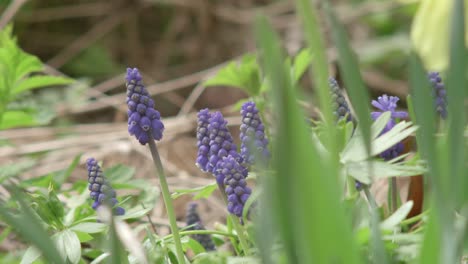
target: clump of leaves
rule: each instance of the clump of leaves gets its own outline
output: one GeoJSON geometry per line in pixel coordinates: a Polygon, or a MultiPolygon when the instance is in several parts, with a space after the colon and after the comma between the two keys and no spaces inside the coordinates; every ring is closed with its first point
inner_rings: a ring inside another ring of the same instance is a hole
{"type": "Polygon", "coordinates": [[[25,126],[32,126],[40,124],[35,111],[24,106],[19,106],[14,104],[15,100],[21,99],[22,96],[29,91],[40,88],[49,86],[64,85],[72,83],[74,79],[58,76],[48,75],[44,73],[44,65],[37,57],[23,51],[18,45],[16,39],[12,33],[13,28],[11,25],[4,28],[0,33],[0,129],[4,129],[25,126]]]}

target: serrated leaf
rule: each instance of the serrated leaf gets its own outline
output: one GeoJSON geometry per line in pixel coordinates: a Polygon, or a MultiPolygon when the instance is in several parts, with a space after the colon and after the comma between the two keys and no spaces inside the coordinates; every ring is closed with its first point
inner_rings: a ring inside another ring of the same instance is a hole
{"type": "Polygon", "coordinates": [[[81,245],[77,235],[73,232],[67,229],[66,229],[52,236],[52,239],[55,241],[57,248],[61,254],[62,257],[65,262],[74,264],[79,262],[81,258],[81,245]]]}
{"type": "Polygon", "coordinates": [[[0,130],[19,127],[32,126],[36,125],[38,123],[34,115],[30,113],[22,111],[6,111],[3,115],[2,119],[0,121],[0,130]]]}
{"type": "Polygon", "coordinates": [[[14,96],[25,91],[50,86],[65,85],[74,82],[74,80],[69,78],[57,76],[40,75],[42,76],[33,76],[25,79],[21,81],[15,86],[14,87],[11,92],[13,96],[14,96]]]}

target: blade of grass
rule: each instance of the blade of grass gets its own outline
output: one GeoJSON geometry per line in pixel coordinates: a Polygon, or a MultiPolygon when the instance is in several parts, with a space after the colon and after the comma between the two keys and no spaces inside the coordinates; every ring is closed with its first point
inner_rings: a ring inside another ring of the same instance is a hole
{"type": "Polygon", "coordinates": [[[359,257],[353,239],[349,224],[339,200],[341,196],[338,188],[337,175],[329,175],[329,163],[319,153],[312,141],[303,115],[297,105],[295,91],[284,64],[278,39],[266,19],[262,17],[256,22],[256,33],[263,68],[268,77],[277,121],[276,138],[274,142],[273,165],[276,173],[269,178],[266,188],[270,188],[274,194],[272,198],[274,215],[278,220],[280,233],[286,248],[289,263],[359,263],[359,257]]]}
{"type": "MultiPolygon", "coordinates": [[[[436,131],[436,121],[433,106],[433,100],[424,70],[419,59],[413,54],[410,59],[410,73],[411,95],[416,122],[420,128],[416,133],[418,147],[422,157],[427,161],[428,167],[428,171],[425,175],[432,187],[433,203],[435,207],[432,212],[432,218],[426,231],[425,237],[420,256],[420,263],[443,263],[441,258],[442,240],[442,224],[444,220],[443,215],[445,195],[443,195],[445,189],[442,181],[438,164],[438,157],[434,135],[436,131]]],[[[445,223],[450,227],[450,221],[445,223]]]]}
{"type": "MultiPolygon", "coordinates": [[[[344,28],[338,20],[328,1],[323,1],[326,13],[332,29],[332,36],[338,52],[339,58],[340,71],[344,79],[344,82],[347,88],[350,99],[359,121],[359,127],[364,138],[364,142],[367,153],[371,153],[371,123],[369,105],[370,99],[362,78],[357,61],[352,51],[344,28]]],[[[371,205],[371,211],[372,249],[379,263],[388,263],[388,259],[378,226],[379,224],[379,218],[377,208],[371,205]]],[[[371,167],[368,171],[372,171],[371,167]]]]}
{"type": "Polygon", "coordinates": [[[454,199],[457,206],[468,200],[468,196],[465,191],[467,187],[468,180],[466,176],[466,171],[464,171],[465,153],[463,144],[460,143],[464,141],[464,131],[466,123],[466,119],[465,100],[468,94],[467,90],[468,84],[466,79],[467,67],[466,63],[467,57],[465,42],[465,19],[464,15],[465,9],[463,0],[454,0],[451,22],[450,49],[450,67],[447,75],[448,99],[448,114],[449,119],[448,138],[449,155],[450,166],[449,179],[452,184],[455,196],[454,199]]]}
{"type": "Polygon", "coordinates": [[[339,22],[329,4],[328,1],[324,1],[326,13],[332,29],[332,35],[334,43],[336,46],[339,58],[340,72],[343,77],[346,88],[351,102],[359,121],[359,127],[365,139],[366,148],[370,153],[371,137],[371,123],[369,105],[370,100],[368,92],[364,84],[355,56],[352,51],[345,31],[343,27],[339,22]]]}

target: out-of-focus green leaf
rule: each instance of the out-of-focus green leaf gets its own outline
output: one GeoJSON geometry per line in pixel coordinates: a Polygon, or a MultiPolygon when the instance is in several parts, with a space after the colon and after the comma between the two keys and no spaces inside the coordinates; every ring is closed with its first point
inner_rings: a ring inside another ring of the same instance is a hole
{"type": "Polygon", "coordinates": [[[5,129],[20,127],[31,126],[38,124],[38,123],[34,115],[30,113],[22,111],[6,111],[3,115],[3,117],[0,121],[0,130],[5,129]]]}
{"type": "Polygon", "coordinates": [[[67,229],[66,229],[52,236],[52,239],[55,241],[57,248],[61,254],[62,258],[64,259],[66,263],[71,263],[75,264],[79,262],[81,258],[81,245],[77,235],[73,232],[67,229]]]}
{"type": "Polygon", "coordinates": [[[20,264],[31,264],[41,256],[41,252],[37,249],[34,247],[30,246],[26,251],[24,254],[20,264]]]}
{"type": "Polygon", "coordinates": [[[292,79],[297,82],[302,76],[304,74],[311,63],[313,58],[311,50],[306,48],[302,50],[298,53],[294,59],[292,70],[293,74],[293,78],[292,79]]]}
{"type": "Polygon", "coordinates": [[[64,263],[59,252],[54,243],[50,238],[48,233],[43,228],[42,221],[35,215],[19,191],[14,188],[11,188],[11,192],[20,204],[21,206],[21,213],[17,215],[13,215],[9,209],[4,207],[4,205],[0,203],[0,215],[3,221],[14,228],[15,232],[28,241],[34,245],[37,249],[41,251],[45,259],[46,259],[51,263],[64,263]]]}
{"type": "Polygon", "coordinates": [[[14,96],[25,91],[44,87],[49,86],[65,85],[74,82],[74,80],[69,78],[57,76],[40,75],[42,76],[35,76],[27,78],[21,81],[13,88],[11,92],[13,96],[14,96]]]}
{"type": "Polygon", "coordinates": [[[118,216],[118,218],[122,220],[133,219],[139,218],[145,215],[153,209],[154,208],[145,208],[137,207],[133,209],[125,213],[126,214],[122,216],[118,216]]]}
{"type": "Polygon", "coordinates": [[[19,176],[20,173],[30,168],[36,164],[36,160],[30,159],[24,161],[0,166],[0,183],[11,177],[15,177],[19,176]]]}
{"type": "Polygon", "coordinates": [[[223,68],[219,70],[215,76],[211,78],[204,82],[204,85],[208,87],[211,86],[230,86],[239,88],[246,91],[250,96],[255,96],[259,94],[261,85],[261,81],[259,75],[258,67],[255,55],[249,54],[245,54],[240,61],[236,62],[232,62],[223,68]]]}
{"type": "Polygon", "coordinates": [[[442,162],[449,167],[447,172],[449,176],[446,180],[451,183],[451,189],[453,196],[454,206],[464,206],[468,200],[468,194],[465,193],[468,186],[467,172],[465,165],[466,159],[466,155],[463,144],[460,143],[464,141],[464,130],[467,123],[468,111],[467,107],[468,95],[467,66],[468,54],[465,46],[465,42],[468,37],[466,32],[468,21],[465,21],[468,10],[468,1],[462,0],[453,0],[453,9],[451,18],[450,43],[450,56],[449,69],[447,75],[447,82],[448,118],[449,122],[448,135],[448,158],[449,162],[442,162]]]}
{"type": "Polygon", "coordinates": [[[381,221],[380,227],[385,230],[391,230],[397,226],[401,221],[405,219],[411,210],[413,206],[413,201],[409,201],[404,204],[396,211],[389,217],[382,222],[381,221]]]}
{"type": "Polygon", "coordinates": [[[71,226],[70,229],[70,230],[75,231],[77,231],[90,234],[95,233],[99,233],[105,230],[106,230],[107,227],[108,226],[102,223],[92,222],[83,222],[76,225],[71,226]]]}
{"type": "Polygon", "coordinates": [[[172,199],[175,199],[180,197],[181,196],[188,194],[196,193],[194,197],[194,199],[206,198],[210,196],[217,188],[218,187],[216,183],[215,183],[191,189],[182,189],[176,190],[171,194],[172,199]]]}
{"type": "Polygon", "coordinates": [[[125,166],[121,164],[119,164],[105,170],[104,173],[107,179],[112,183],[112,182],[119,183],[124,183],[131,179],[135,173],[135,169],[130,167],[125,166]]]}
{"type": "Polygon", "coordinates": [[[371,176],[376,180],[381,178],[398,177],[403,177],[419,175],[427,171],[424,167],[416,165],[390,164],[388,162],[380,161],[359,161],[357,162],[349,162],[345,164],[345,169],[348,175],[349,175],[363,183],[367,184],[371,184],[371,176]]]}
{"type": "Polygon", "coordinates": [[[274,142],[273,165],[276,173],[267,179],[265,188],[272,188],[273,197],[268,197],[272,200],[274,217],[287,253],[289,263],[329,263],[334,262],[359,263],[358,253],[355,249],[351,231],[347,223],[343,208],[339,202],[337,175],[332,174],[327,177],[322,177],[319,172],[330,171],[327,165],[332,163],[320,157],[312,141],[304,118],[297,104],[295,92],[290,75],[283,62],[278,38],[273,32],[264,17],[257,21],[256,28],[257,41],[261,50],[261,59],[263,68],[268,77],[278,125],[276,129],[277,141],[274,142]],[[320,186],[311,193],[310,186],[320,186]],[[340,248],[340,254],[336,253],[336,248],[340,248]],[[331,243],[335,247],[328,247],[331,243]],[[286,177],[293,174],[295,177],[286,177]]]}

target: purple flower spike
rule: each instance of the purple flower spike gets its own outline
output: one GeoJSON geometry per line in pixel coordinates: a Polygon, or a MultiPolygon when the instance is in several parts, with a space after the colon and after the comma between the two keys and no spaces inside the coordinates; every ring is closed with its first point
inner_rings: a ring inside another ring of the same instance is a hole
{"type": "Polygon", "coordinates": [[[428,74],[428,78],[433,88],[433,94],[435,107],[437,112],[438,112],[442,119],[446,119],[447,115],[447,105],[446,90],[439,73],[437,72],[431,72],[428,74]]]}
{"type": "MultiPolygon", "coordinates": [[[[389,96],[385,94],[380,96],[377,101],[375,100],[372,101],[372,105],[382,111],[376,112],[371,112],[371,119],[375,120],[383,113],[388,111],[391,112],[391,117],[382,132],[383,134],[391,130],[396,124],[396,118],[406,118],[408,115],[408,113],[404,111],[396,111],[397,105],[399,98],[395,96],[389,96]]],[[[403,144],[400,142],[395,145],[384,151],[379,155],[385,160],[390,160],[394,158],[399,156],[403,151],[403,144]]]]}
{"type": "Polygon", "coordinates": [[[353,119],[350,109],[342,92],[337,82],[334,78],[330,77],[329,80],[329,86],[331,94],[333,105],[334,113],[337,119],[338,120],[342,119],[346,117],[346,121],[352,121],[353,119]]]}
{"type": "Polygon", "coordinates": [[[114,215],[124,215],[126,210],[121,207],[114,207],[118,202],[116,198],[116,194],[115,190],[111,187],[109,183],[106,179],[97,161],[93,158],[89,158],[86,163],[88,172],[88,188],[90,191],[90,196],[94,201],[91,207],[96,210],[101,204],[107,200],[114,209],[114,215]]]}
{"type": "Polygon", "coordinates": [[[241,109],[242,121],[240,128],[241,131],[240,136],[242,144],[241,145],[241,156],[245,162],[249,164],[253,164],[257,155],[261,156],[266,159],[269,158],[270,154],[268,150],[268,140],[265,136],[264,126],[260,118],[258,110],[254,102],[249,101],[243,104],[241,109]],[[252,144],[257,150],[252,151],[251,148],[252,144]]]}
{"type": "Polygon", "coordinates": [[[218,163],[225,157],[229,155],[236,157],[237,161],[241,159],[240,155],[237,152],[237,148],[233,141],[232,135],[230,133],[227,127],[227,121],[224,120],[223,115],[219,112],[214,112],[209,120],[208,128],[209,138],[209,145],[208,162],[206,165],[206,171],[214,173],[218,163]]]}
{"type": "Polygon", "coordinates": [[[219,162],[216,174],[217,181],[223,180],[225,188],[225,192],[227,197],[228,203],[227,207],[229,212],[241,218],[244,206],[251,193],[251,189],[247,185],[245,179],[247,176],[247,170],[233,157],[230,155],[223,158],[221,162],[219,162]]]}
{"type": "Polygon", "coordinates": [[[127,92],[128,120],[128,132],[132,135],[143,145],[147,144],[152,137],[155,140],[161,140],[163,134],[164,126],[160,119],[160,113],[154,109],[154,102],[146,89],[142,83],[142,78],[137,68],[127,68],[126,82],[127,92]]]}
{"type": "Polygon", "coordinates": [[[207,172],[207,166],[209,159],[209,152],[210,148],[209,143],[210,143],[209,132],[208,128],[210,117],[211,119],[211,114],[208,109],[204,109],[199,111],[198,115],[197,134],[197,142],[198,152],[197,157],[196,164],[203,172],[207,172]]]}

